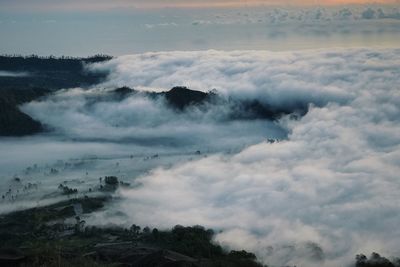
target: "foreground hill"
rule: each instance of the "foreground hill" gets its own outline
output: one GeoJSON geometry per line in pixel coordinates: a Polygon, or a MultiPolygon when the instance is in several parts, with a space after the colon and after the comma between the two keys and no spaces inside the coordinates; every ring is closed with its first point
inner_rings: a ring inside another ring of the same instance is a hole
{"type": "Polygon", "coordinates": [[[0,245],[0,266],[131,266],[150,267],[155,266],[222,267],[226,266],[239,267],[261,267],[254,254],[243,251],[225,251],[218,245],[211,242],[215,233],[200,226],[188,227],[176,226],[171,230],[163,230],[144,228],[134,225],[128,229],[117,227],[100,228],[92,226],[86,227],[84,221],[79,217],[102,208],[109,197],[101,197],[91,198],[87,197],[82,199],[72,199],[52,205],[12,213],[0,217],[0,237],[2,241],[0,245]],[[77,210],[81,211],[78,216],[77,210]]]}
{"type": "MultiPolygon", "coordinates": [[[[228,251],[212,241],[214,236],[214,231],[200,226],[186,227],[178,225],[170,230],[151,229],[147,227],[142,228],[134,224],[129,228],[125,228],[116,226],[106,227],[85,226],[85,222],[82,217],[97,210],[104,208],[104,203],[111,198],[109,196],[97,197],[73,198],[52,205],[14,212],[0,217],[0,266],[99,266],[178,267],[269,267],[259,263],[254,254],[243,250],[239,251],[228,251]]],[[[372,253],[369,258],[362,254],[356,256],[352,267],[400,267],[400,259],[390,260],[376,253],[372,253]]]]}

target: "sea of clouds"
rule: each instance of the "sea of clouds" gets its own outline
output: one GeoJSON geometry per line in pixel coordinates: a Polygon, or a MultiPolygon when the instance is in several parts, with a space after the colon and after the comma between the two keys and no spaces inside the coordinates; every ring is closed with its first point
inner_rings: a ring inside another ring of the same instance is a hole
{"type": "MultiPolygon", "coordinates": [[[[299,100],[312,104],[309,113],[299,120],[282,119],[281,124],[289,133],[288,139],[275,143],[262,142],[251,146],[234,155],[219,154],[166,169],[159,168],[137,179],[138,188],[119,191],[124,200],[113,206],[127,216],[120,223],[129,222],[156,227],[170,227],[176,224],[188,225],[199,224],[219,230],[216,241],[231,248],[244,248],[256,252],[260,259],[272,265],[323,266],[348,266],[355,254],[376,251],[389,255],[399,255],[400,185],[398,176],[400,163],[400,50],[338,49],[329,50],[275,53],[257,51],[225,52],[221,51],[153,53],[121,57],[91,68],[99,70],[111,70],[110,80],[104,86],[125,85],[147,88],[168,88],[177,84],[183,84],[198,90],[216,89],[223,94],[244,98],[256,98],[271,105],[291,105],[299,100]]],[[[112,222],[106,211],[91,218],[91,223],[112,222]]]]}
{"type": "MultiPolygon", "coordinates": [[[[128,226],[133,223],[149,227],[168,228],[177,224],[188,225],[203,225],[217,230],[215,241],[231,249],[246,249],[255,252],[260,260],[273,266],[349,266],[356,254],[376,251],[389,256],[400,256],[400,231],[398,227],[400,220],[400,87],[400,50],[359,48],[282,52],[248,51],[159,52],[117,57],[108,62],[88,66],[89,71],[109,71],[108,81],[89,89],[73,89],[60,91],[46,98],[26,104],[21,109],[53,130],[52,135],[42,136],[40,140],[52,140],[51,145],[40,145],[32,156],[36,160],[54,150],[54,158],[61,157],[64,150],[69,157],[82,157],[86,147],[92,153],[111,160],[98,160],[82,169],[90,174],[66,173],[71,177],[96,180],[99,175],[121,175],[133,184],[132,188],[118,190],[119,200],[110,203],[106,210],[96,213],[85,219],[90,224],[120,224],[128,226]],[[292,107],[302,104],[309,105],[309,113],[298,119],[284,117],[277,122],[262,120],[228,120],[224,116],[227,106],[210,106],[207,112],[194,108],[182,113],[172,110],[161,100],[153,100],[143,95],[132,95],[122,99],[111,97],[110,90],[121,85],[144,91],[166,91],[177,85],[183,85],[196,90],[207,91],[215,89],[223,97],[247,100],[254,99],[274,107],[292,107]],[[159,152],[160,158],[150,163],[142,158],[159,152]],[[195,150],[201,150],[202,155],[193,156],[195,150]],[[268,142],[267,138],[279,139],[279,142],[268,142]]],[[[1,144],[0,156],[15,155],[34,146],[35,139],[27,140],[21,145],[9,139],[1,144]]],[[[50,178],[58,181],[66,177],[50,178]]]]}

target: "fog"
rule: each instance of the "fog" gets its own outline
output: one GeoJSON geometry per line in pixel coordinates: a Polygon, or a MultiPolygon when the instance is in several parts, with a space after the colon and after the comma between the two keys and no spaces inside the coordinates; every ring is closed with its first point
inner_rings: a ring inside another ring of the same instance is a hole
{"type": "Polygon", "coordinates": [[[121,99],[110,91],[96,88],[91,90],[74,89],[61,91],[43,101],[33,102],[23,106],[23,110],[45,124],[50,126],[58,133],[71,138],[91,140],[110,140],[116,142],[128,142],[151,146],[171,146],[175,147],[196,146],[198,148],[235,147],[242,146],[242,143],[250,143],[261,140],[269,136],[273,138],[277,137],[282,138],[286,132],[273,122],[258,121],[230,120],[228,116],[233,107],[224,105],[210,104],[206,107],[201,109],[196,107],[189,108],[183,112],[178,112],[167,106],[163,98],[152,99],[148,96],[140,94],[133,94],[121,99]]]}
{"type": "Polygon", "coordinates": [[[16,72],[4,71],[0,70],[0,77],[25,77],[30,75],[29,73],[25,72],[16,72]]]}
{"type": "Polygon", "coordinates": [[[107,175],[115,175],[131,183],[131,187],[122,188],[115,193],[116,199],[103,210],[85,218],[87,223],[97,225],[119,224],[129,226],[133,223],[143,226],[166,228],[176,225],[203,225],[217,230],[215,241],[226,247],[254,251],[260,260],[273,266],[293,265],[300,266],[348,266],[355,254],[376,251],[389,256],[399,255],[400,185],[398,178],[400,162],[400,49],[359,49],[302,50],[294,52],[239,51],[169,52],[149,53],[118,57],[108,62],[87,66],[92,71],[108,70],[110,74],[106,82],[90,89],[77,88],[60,91],[46,98],[23,105],[22,110],[43,123],[53,131],[35,137],[19,139],[0,139],[1,182],[11,187],[15,174],[25,182],[38,183],[38,190],[14,201],[2,201],[0,207],[2,212],[38,204],[25,200],[56,201],[58,183],[67,180],[83,194],[98,183],[98,178],[107,175]],[[291,107],[300,104],[310,106],[309,112],[298,120],[286,115],[277,121],[229,119],[230,105],[217,104],[203,108],[193,107],[183,112],[174,111],[161,99],[153,99],[143,94],[133,94],[122,99],[113,97],[111,90],[119,86],[127,86],[144,91],[167,91],[178,84],[206,92],[215,89],[224,98],[253,99],[274,107],[291,107]],[[50,173],[53,167],[58,173],[50,173]]]}
{"type": "MultiPolygon", "coordinates": [[[[149,88],[168,87],[178,81],[193,88],[206,90],[214,88],[228,95],[246,98],[253,97],[274,105],[289,105],[295,101],[313,103],[311,111],[298,121],[283,119],[279,122],[289,133],[288,139],[277,143],[261,142],[233,155],[216,155],[200,160],[177,165],[169,169],[159,168],[139,178],[137,189],[119,191],[124,198],[113,207],[127,216],[116,221],[120,223],[131,221],[154,227],[168,227],[178,224],[186,225],[200,224],[223,231],[215,237],[217,242],[237,249],[244,248],[255,252],[265,262],[278,266],[286,265],[309,266],[347,266],[356,253],[378,251],[390,255],[398,255],[399,187],[397,176],[400,157],[399,116],[399,50],[340,49],[286,53],[252,52],[231,52],[159,53],[122,57],[101,66],[113,69],[109,83],[136,85],[140,84],[149,88]]],[[[109,210],[92,217],[91,223],[107,222],[109,210]]]]}

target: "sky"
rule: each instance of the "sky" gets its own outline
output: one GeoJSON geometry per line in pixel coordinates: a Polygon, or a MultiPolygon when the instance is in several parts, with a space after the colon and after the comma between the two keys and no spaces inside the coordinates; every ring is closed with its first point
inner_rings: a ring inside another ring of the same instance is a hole
{"type": "Polygon", "coordinates": [[[2,38],[0,45],[0,54],[37,54],[45,56],[52,55],[85,56],[102,53],[115,56],[147,52],[184,50],[185,51],[210,50],[259,50],[282,51],[335,47],[379,47],[394,48],[400,41],[400,4],[398,0],[366,1],[362,0],[294,1],[257,0],[239,1],[233,0],[221,1],[168,1],[152,0],[148,1],[126,0],[108,1],[104,0],[62,1],[38,0],[34,1],[20,0],[15,1],[0,0],[0,34],[2,38]]]}
{"type": "Polygon", "coordinates": [[[34,1],[24,0],[19,0],[15,1],[11,0],[2,0],[0,2],[3,8],[18,10],[34,10],[38,11],[59,10],[95,10],[126,7],[139,8],[190,7],[210,8],[215,7],[238,7],[267,5],[290,5],[294,6],[315,5],[321,6],[326,5],[362,4],[369,4],[373,3],[378,4],[394,4],[400,2],[397,0],[377,0],[373,1],[363,0],[327,0],[323,1],[309,0],[286,0],[282,1],[272,0],[220,0],[216,1],[212,0],[192,0],[188,1],[182,0],[172,0],[168,1],[156,0],[149,0],[145,1],[141,0],[118,0],[114,1],[106,0],[86,0],[80,1],[74,0],[70,1],[60,0],[55,1],[47,0],[38,0],[34,1]]]}

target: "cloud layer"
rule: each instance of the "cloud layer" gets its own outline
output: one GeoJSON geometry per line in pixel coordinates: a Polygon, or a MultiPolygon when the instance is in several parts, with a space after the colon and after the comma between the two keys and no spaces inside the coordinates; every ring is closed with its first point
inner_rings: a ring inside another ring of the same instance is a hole
{"type": "Polygon", "coordinates": [[[243,99],[256,99],[273,106],[293,105],[297,103],[324,105],[330,102],[344,103],[352,99],[354,93],[334,83],[335,78],[344,80],[348,77],[352,81],[355,71],[347,72],[343,71],[342,67],[347,64],[345,60],[365,60],[365,58],[358,58],[360,51],[348,51],[343,56],[338,58],[336,53],[316,52],[287,52],[277,53],[261,51],[244,51],[222,52],[213,50],[202,52],[161,52],[119,57],[107,63],[94,65],[88,68],[93,71],[110,71],[109,80],[102,86],[109,87],[122,86],[126,85],[143,90],[165,90],[176,85],[183,85],[193,89],[203,91],[216,90],[223,95],[243,99]],[[331,74],[326,73],[327,68],[331,74]]]}
{"type": "Polygon", "coordinates": [[[199,224],[219,230],[215,241],[231,248],[253,250],[262,261],[271,265],[322,266],[327,267],[348,266],[355,254],[376,251],[386,255],[399,256],[400,186],[398,179],[400,161],[400,49],[335,49],[294,52],[241,51],[169,52],[151,53],[118,57],[109,62],[90,66],[89,71],[110,71],[108,82],[84,91],[79,88],[60,91],[50,97],[22,106],[23,110],[55,130],[52,134],[25,140],[2,139],[0,150],[3,188],[7,188],[12,180],[5,170],[14,171],[15,157],[20,159],[17,165],[38,163],[38,171],[31,173],[21,172],[22,182],[40,181],[41,192],[46,194],[45,199],[35,192],[35,202],[28,195],[15,202],[1,202],[0,212],[35,204],[38,198],[43,203],[54,198],[57,184],[65,180],[73,180],[72,185],[81,188],[83,192],[98,183],[98,176],[117,175],[135,187],[118,191],[119,200],[111,203],[106,210],[84,219],[91,224],[136,224],[165,228],[178,224],[189,225],[199,224]],[[140,90],[167,90],[176,85],[185,85],[193,89],[208,91],[215,88],[226,98],[253,99],[272,106],[310,105],[310,111],[297,121],[285,116],[278,124],[263,120],[226,120],[225,113],[231,107],[223,105],[210,106],[206,111],[194,108],[182,113],[170,110],[162,99],[154,100],[140,93],[122,99],[110,93],[110,88],[127,85],[140,90]],[[265,142],[270,137],[282,139],[278,142],[265,142]],[[55,175],[50,173],[52,167],[60,172],[55,175]],[[88,160],[82,160],[88,153],[92,155],[88,160]],[[64,161],[54,163],[59,158],[64,161]]]}
{"type": "Polygon", "coordinates": [[[163,97],[152,98],[148,95],[138,93],[122,97],[111,91],[99,88],[89,90],[73,89],[61,91],[45,99],[24,105],[22,109],[29,114],[46,125],[60,135],[72,139],[92,141],[108,141],[122,143],[131,143],[144,146],[165,147],[200,150],[206,151],[211,150],[241,149],[246,145],[253,144],[269,138],[276,138],[281,139],[286,137],[286,131],[280,126],[273,122],[264,120],[231,120],[228,115],[233,108],[238,108],[230,105],[216,105],[210,104],[205,107],[198,107],[194,106],[182,112],[177,111],[167,105],[163,97]]]}
{"type": "MultiPolygon", "coordinates": [[[[184,84],[197,89],[216,88],[229,96],[254,97],[278,105],[304,101],[317,104],[300,121],[284,120],[280,122],[290,133],[288,140],[276,143],[263,142],[252,146],[233,156],[217,155],[165,169],[159,168],[137,180],[138,188],[120,191],[123,199],[113,207],[127,216],[114,221],[121,223],[135,223],[157,227],[169,227],[179,223],[185,225],[200,224],[222,230],[215,240],[232,248],[243,248],[255,251],[264,262],[274,265],[321,266],[347,266],[356,253],[377,251],[391,255],[399,255],[399,185],[398,178],[400,162],[400,89],[400,50],[389,50],[352,49],[344,50],[283,53],[253,52],[231,52],[155,53],[123,57],[96,68],[113,70],[108,84],[124,84],[154,88],[167,88],[176,83],[184,84]]],[[[97,214],[89,222],[113,222],[106,212],[97,214]]]]}

